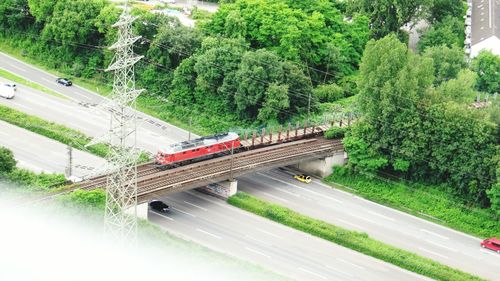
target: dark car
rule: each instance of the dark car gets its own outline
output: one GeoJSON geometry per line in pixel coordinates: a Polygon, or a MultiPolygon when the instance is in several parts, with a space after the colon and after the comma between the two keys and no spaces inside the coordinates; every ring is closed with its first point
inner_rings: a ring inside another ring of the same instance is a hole
{"type": "Polygon", "coordinates": [[[72,82],[69,79],[65,78],[58,78],[57,77],[56,82],[65,86],[72,86],[72,82]]]}
{"type": "Polygon", "coordinates": [[[149,203],[150,208],[157,212],[166,213],[170,211],[170,207],[166,204],[163,202],[158,200],[154,200],[149,203]]]}

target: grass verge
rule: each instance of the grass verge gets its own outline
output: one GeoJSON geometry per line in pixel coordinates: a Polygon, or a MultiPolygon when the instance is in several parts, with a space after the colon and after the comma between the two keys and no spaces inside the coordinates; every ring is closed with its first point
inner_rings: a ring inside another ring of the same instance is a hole
{"type": "Polygon", "coordinates": [[[0,106],[0,119],[11,124],[55,140],[74,148],[86,151],[101,157],[105,157],[108,154],[109,150],[108,146],[104,144],[98,144],[86,147],[85,147],[91,140],[91,138],[76,130],[51,122],[47,121],[35,116],[26,114],[11,108],[1,105],[0,106]]]}
{"type": "Polygon", "coordinates": [[[25,79],[14,74],[3,69],[0,69],[0,77],[10,80],[19,84],[23,84],[24,85],[43,92],[63,99],[68,99],[66,96],[62,95],[44,87],[41,85],[31,81],[25,79]]]}
{"type": "Polygon", "coordinates": [[[470,207],[457,203],[456,199],[439,187],[420,184],[410,184],[403,182],[386,181],[365,175],[350,172],[347,167],[335,167],[332,175],[324,179],[325,182],[335,188],[339,188],[351,193],[354,193],[372,201],[397,209],[452,228],[482,238],[489,237],[500,236],[500,221],[492,213],[477,207],[470,207]]]}
{"type": "Polygon", "coordinates": [[[320,220],[314,219],[278,205],[267,202],[242,192],[239,192],[227,200],[229,204],[296,229],[335,243],[392,264],[416,273],[438,280],[447,280],[451,281],[468,280],[483,280],[483,279],[447,266],[427,258],[422,257],[418,255],[383,243],[377,240],[372,239],[365,233],[347,230],[320,220]]]}

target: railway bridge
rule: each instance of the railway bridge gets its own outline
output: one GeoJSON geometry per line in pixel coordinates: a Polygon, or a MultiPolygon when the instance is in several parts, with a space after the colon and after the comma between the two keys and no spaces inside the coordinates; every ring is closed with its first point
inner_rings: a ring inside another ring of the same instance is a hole
{"type": "MultiPolygon", "coordinates": [[[[256,138],[255,134],[250,139],[246,134],[242,141],[244,151],[165,170],[159,167],[152,162],[139,165],[137,169],[138,203],[140,204],[167,195],[228,180],[233,181],[236,177],[257,171],[264,170],[327,158],[340,153],[343,158],[344,148],[340,139],[326,139],[323,134],[327,127],[305,127],[299,130],[295,129],[277,133],[273,135],[271,131],[256,138]]],[[[82,182],[76,188],[87,190],[105,187],[107,175],[101,175],[82,182]]]]}

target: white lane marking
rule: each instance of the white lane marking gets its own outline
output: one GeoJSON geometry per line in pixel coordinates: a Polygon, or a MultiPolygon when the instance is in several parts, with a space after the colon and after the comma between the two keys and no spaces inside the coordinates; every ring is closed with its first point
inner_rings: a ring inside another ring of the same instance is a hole
{"type": "Polygon", "coordinates": [[[200,209],[204,211],[207,211],[207,209],[197,205],[193,203],[187,202],[189,201],[185,201],[183,202],[189,205],[200,209]]]}
{"type": "Polygon", "coordinates": [[[352,274],[342,271],[334,267],[327,265],[325,265],[325,267],[331,270],[344,275],[350,277],[355,277],[352,274]]]}
{"type": "Polygon", "coordinates": [[[297,188],[315,195],[320,197],[334,201],[338,203],[343,203],[343,201],[337,199],[330,196],[325,195],[299,186],[294,184],[289,183],[280,179],[275,178],[275,177],[264,174],[259,172],[258,174],[272,179],[282,183],[286,185],[292,186],[297,188]]]}
{"type": "Polygon", "coordinates": [[[34,109],[30,107],[22,104],[17,103],[14,105],[31,111],[34,109]]]}
{"type": "Polygon", "coordinates": [[[435,242],[425,239],[423,239],[427,242],[436,246],[440,247],[444,249],[446,249],[453,252],[458,252],[458,250],[456,249],[451,248],[435,242]]]}
{"type": "Polygon", "coordinates": [[[436,256],[443,257],[441,258],[449,259],[449,257],[435,252],[421,247],[418,248],[421,250],[427,252],[436,256]]]}
{"type": "Polygon", "coordinates": [[[354,227],[362,230],[366,230],[367,229],[361,226],[347,221],[342,219],[336,219],[339,221],[343,223],[354,227]]]}
{"type": "Polygon", "coordinates": [[[349,213],[347,214],[358,219],[360,219],[370,223],[377,224],[374,221],[362,216],[355,215],[351,213],[349,213]]]}
{"type": "Polygon", "coordinates": [[[28,71],[24,69],[13,64],[9,64],[10,66],[18,70],[26,72],[28,71]]]}
{"type": "Polygon", "coordinates": [[[365,268],[361,266],[347,261],[341,258],[336,258],[337,260],[341,262],[352,266],[357,268],[361,270],[365,270],[365,268]]]}
{"type": "Polygon", "coordinates": [[[169,220],[174,221],[174,219],[165,215],[155,212],[151,212],[154,213],[156,215],[160,216],[169,220]]]}
{"type": "Polygon", "coordinates": [[[219,239],[223,239],[219,236],[211,233],[198,228],[196,230],[200,232],[213,237],[219,239]]]}
{"type": "Polygon", "coordinates": [[[489,0],[489,28],[492,28],[492,0],[489,0]]]}
{"type": "Polygon", "coordinates": [[[275,187],[275,189],[282,192],[293,196],[298,198],[301,197],[300,195],[286,190],[279,188],[275,187]]]}
{"type": "Polygon", "coordinates": [[[263,233],[268,235],[279,239],[283,239],[284,238],[280,236],[270,232],[263,230],[259,228],[256,228],[256,230],[263,233]]]}
{"type": "Polygon", "coordinates": [[[383,218],[390,221],[395,221],[395,219],[391,218],[386,216],[373,211],[368,211],[368,213],[369,213],[376,216],[383,218]]]}
{"type": "Polygon", "coordinates": [[[327,279],[326,277],[322,275],[312,271],[305,269],[301,267],[297,268],[302,271],[310,274],[325,280],[327,279]]]}
{"type": "Polygon", "coordinates": [[[247,234],[245,234],[245,236],[246,238],[255,242],[257,242],[264,245],[269,246],[271,246],[271,244],[264,241],[262,241],[251,236],[247,234]]]}
{"type": "Polygon", "coordinates": [[[172,209],[184,214],[185,214],[194,218],[196,217],[195,215],[179,209],[174,207],[172,207],[172,209]]]}
{"type": "Polygon", "coordinates": [[[478,250],[484,253],[498,257],[500,257],[500,255],[499,254],[494,252],[490,250],[484,249],[482,249],[478,250]]]}
{"type": "Polygon", "coordinates": [[[261,192],[267,196],[272,197],[270,198],[274,198],[281,201],[285,202],[289,202],[289,201],[278,196],[276,196],[266,192],[261,192]]]}
{"type": "Polygon", "coordinates": [[[444,236],[433,232],[425,229],[420,229],[420,231],[426,233],[440,238],[444,240],[449,240],[449,237],[444,236]]]}
{"type": "Polygon", "coordinates": [[[56,81],[52,81],[46,78],[40,78],[43,80],[49,83],[55,82],[56,81]]]}
{"type": "Polygon", "coordinates": [[[245,247],[245,249],[249,251],[263,256],[267,258],[271,258],[270,256],[266,254],[261,252],[248,247],[245,247]]]}

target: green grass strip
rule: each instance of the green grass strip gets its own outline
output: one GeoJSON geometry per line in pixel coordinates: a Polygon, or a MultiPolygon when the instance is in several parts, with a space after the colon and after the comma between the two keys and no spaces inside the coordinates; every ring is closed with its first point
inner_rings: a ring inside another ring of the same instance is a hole
{"type": "Polygon", "coordinates": [[[91,138],[76,130],[51,122],[47,121],[35,116],[26,114],[11,108],[1,105],[0,106],[0,119],[6,122],[44,136],[70,146],[77,149],[89,152],[100,157],[104,157],[108,154],[109,150],[108,146],[104,144],[98,144],[86,147],[85,147],[91,140],[91,138]]]}
{"type": "Polygon", "coordinates": [[[281,206],[267,202],[242,192],[239,192],[228,199],[228,203],[232,205],[282,224],[310,234],[373,257],[395,265],[408,270],[437,280],[459,281],[464,280],[484,280],[480,278],[410,252],[385,244],[377,240],[370,238],[367,234],[348,230],[301,214],[281,206]]]}
{"type": "Polygon", "coordinates": [[[24,85],[32,88],[59,98],[65,99],[69,99],[66,96],[62,95],[42,86],[42,85],[39,84],[28,80],[14,74],[3,69],[0,69],[0,77],[10,80],[19,84],[23,84],[24,85]]]}
{"type": "Polygon", "coordinates": [[[371,177],[367,174],[354,173],[346,167],[335,167],[332,174],[323,180],[334,188],[338,188],[379,203],[446,226],[467,233],[480,237],[496,237],[500,236],[500,220],[490,210],[472,206],[466,206],[462,204],[455,198],[446,191],[450,187],[444,186],[435,186],[403,181],[385,181],[381,178],[371,177]]]}

